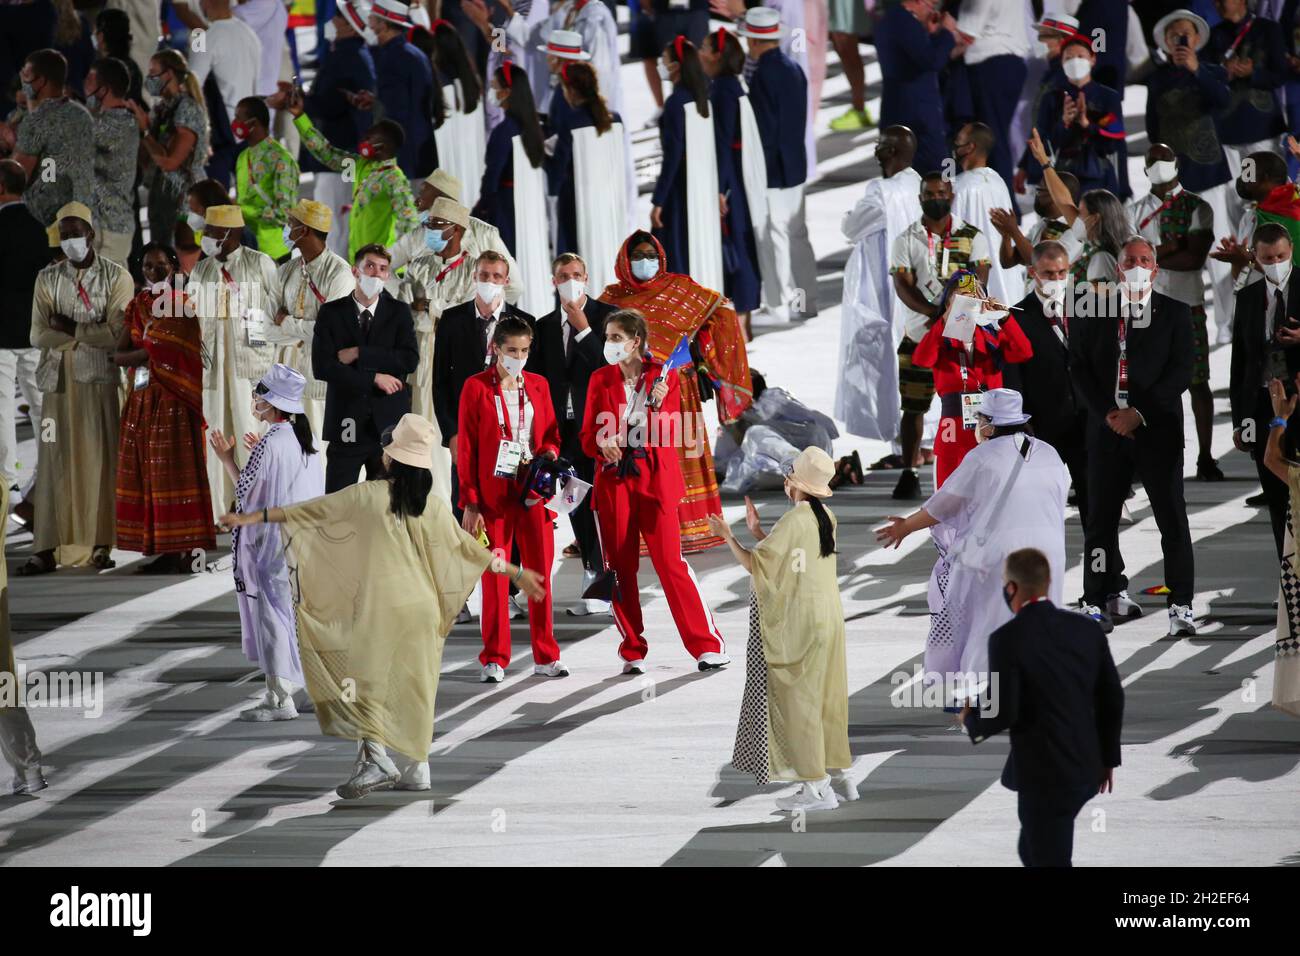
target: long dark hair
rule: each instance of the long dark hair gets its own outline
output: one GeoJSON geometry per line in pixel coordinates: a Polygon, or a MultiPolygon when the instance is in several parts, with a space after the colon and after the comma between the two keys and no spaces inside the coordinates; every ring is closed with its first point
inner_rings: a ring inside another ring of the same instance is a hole
{"type": "Polygon", "coordinates": [[[691,93],[700,116],[707,118],[709,114],[709,80],[700,62],[696,46],[680,34],[665,46],[665,51],[671,60],[679,64],[679,82],[691,93]]]}
{"type": "Polygon", "coordinates": [[[835,554],[835,529],[830,515],[823,501],[816,497],[808,496],[807,500],[811,507],[818,526],[820,557],[829,557],[835,554]]]}
{"type": "Polygon", "coordinates": [[[744,72],[745,54],[738,39],[723,27],[707,35],[704,42],[708,45],[713,53],[721,55],[719,75],[734,76],[739,76],[744,72]]]}
{"type": "Polygon", "coordinates": [[[533,168],[540,168],[545,158],[542,133],[531,88],[526,73],[509,61],[505,61],[496,71],[495,76],[499,84],[508,91],[506,101],[503,107],[506,115],[512,117],[518,125],[525,153],[533,168]]]}
{"type": "Polygon", "coordinates": [[[390,510],[393,515],[399,518],[407,516],[418,517],[424,512],[429,494],[432,488],[433,476],[429,469],[410,465],[394,459],[389,459],[387,479],[389,483],[390,510]]]}
{"type": "Polygon", "coordinates": [[[125,11],[117,9],[104,9],[96,16],[95,27],[103,36],[104,48],[99,55],[127,60],[131,60],[131,45],[132,39],[130,19],[125,11]]]}
{"type": "Polygon", "coordinates": [[[473,113],[482,95],[482,82],[478,72],[470,58],[460,33],[448,21],[437,21],[430,32],[433,41],[431,58],[434,68],[442,75],[459,81],[464,102],[464,112],[473,113]]]}
{"type": "Polygon", "coordinates": [[[589,64],[577,62],[566,63],[561,68],[561,81],[572,93],[577,102],[588,107],[593,117],[595,127],[598,135],[605,133],[612,127],[613,120],[606,103],[600,92],[597,75],[589,64]]]}
{"type": "MultiPolygon", "coordinates": [[[[310,423],[304,413],[290,414],[277,408],[276,411],[291,423],[291,427],[304,455],[316,454],[310,423]]],[[[269,390],[260,381],[255,388],[255,392],[260,395],[265,395],[269,390]]]]}

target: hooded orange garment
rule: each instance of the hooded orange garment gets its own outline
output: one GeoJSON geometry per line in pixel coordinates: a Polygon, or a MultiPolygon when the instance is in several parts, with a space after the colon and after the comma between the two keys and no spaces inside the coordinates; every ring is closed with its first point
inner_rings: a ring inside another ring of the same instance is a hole
{"type": "MultiPolygon", "coordinates": [[[[648,348],[657,361],[665,361],[684,335],[690,339],[697,370],[713,382],[720,420],[724,425],[733,421],[752,403],[751,381],[744,338],[732,304],[722,293],[704,288],[685,275],[667,272],[667,258],[660,242],[647,232],[639,231],[629,237],[619,251],[615,271],[619,281],[608,286],[598,299],[619,308],[635,309],[645,316],[649,332],[648,348]],[[645,282],[633,277],[629,251],[641,242],[650,242],[658,252],[659,268],[655,276],[645,282]]],[[[687,494],[678,508],[683,553],[692,553],[720,545],[724,542],[708,530],[707,514],[721,514],[720,496],[707,434],[703,426],[702,401],[697,376],[684,369],[679,371],[683,441],[677,450],[687,494]]]]}

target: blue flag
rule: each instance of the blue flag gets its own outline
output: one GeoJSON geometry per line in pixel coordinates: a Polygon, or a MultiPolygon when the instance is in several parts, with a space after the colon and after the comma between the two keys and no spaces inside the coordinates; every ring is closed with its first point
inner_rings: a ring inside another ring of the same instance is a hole
{"type": "Polygon", "coordinates": [[[689,338],[684,334],[664,363],[664,371],[671,371],[691,364],[692,361],[689,338]]]}

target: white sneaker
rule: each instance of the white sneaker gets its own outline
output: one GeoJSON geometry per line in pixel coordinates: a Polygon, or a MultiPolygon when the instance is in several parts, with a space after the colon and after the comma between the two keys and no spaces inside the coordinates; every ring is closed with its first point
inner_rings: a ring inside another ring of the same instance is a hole
{"type": "Polygon", "coordinates": [[[830,777],[818,783],[805,782],[792,796],[777,798],[775,802],[778,809],[789,812],[801,811],[833,810],[838,808],[839,802],[831,786],[830,777]]]}
{"type": "Polygon", "coordinates": [[[1184,605],[1171,604],[1168,609],[1169,625],[1168,636],[1181,636],[1185,635],[1193,636],[1197,633],[1192,608],[1184,605]]]}
{"type": "Polygon", "coordinates": [[[566,677],[570,674],[569,669],[559,660],[546,664],[534,664],[534,675],[553,678],[566,677]]]}
{"type": "Polygon", "coordinates": [[[358,799],[372,792],[392,789],[401,777],[396,769],[386,770],[373,761],[366,760],[348,781],[336,788],[336,792],[339,797],[346,800],[358,799]]]}
{"type": "Polygon", "coordinates": [[[1113,621],[1108,613],[1096,605],[1081,604],[1079,608],[1079,613],[1094,620],[1101,626],[1103,633],[1108,634],[1112,632],[1114,628],[1113,621]]]}
{"type": "Polygon", "coordinates": [[[429,765],[427,761],[412,762],[402,770],[395,786],[395,790],[408,791],[426,791],[431,789],[431,782],[429,765]]]}
{"type": "Polygon", "coordinates": [[[731,661],[730,657],[724,653],[707,652],[700,655],[697,659],[698,670],[703,671],[707,671],[719,669],[728,665],[731,661]]]}
{"type": "Polygon", "coordinates": [[[831,773],[832,784],[838,785],[846,801],[854,801],[860,798],[856,784],[852,778],[848,769],[834,770],[831,773]]]}
{"type": "Polygon", "coordinates": [[[48,784],[39,765],[15,772],[12,782],[12,793],[16,795],[36,793],[47,788],[48,784]]]}
{"type": "Polygon", "coordinates": [[[483,666],[480,678],[480,683],[499,683],[503,681],[505,674],[504,669],[498,664],[492,663],[483,666]]]}
{"type": "Polygon", "coordinates": [[[1134,619],[1142,616],[1142,608],[1130,598],[1126,590],[1123,590],[1109,597],[1107,603],[1107,610],[1112,618],[1123,618],[1134,619]]]}
{"type": "Polygon", "coordinates": [[[625,660],[623,664],[622,671],[623,675],[636,674],[644,674],[646,667],[643,659],[629,661],[625,660]]]}
{"type": "Polygon", "coordinates": [[[310,714],[315,712],[315,708],[314,703],[305,687],[294,691],[292,696],[292,700],[299,714],[310,714]]]}
{"type": "Polygon", "coordinates": [[[255,706],[240,713],[240,721],[259,722],[289,720],[296,719],[299,714],[292,697],[286,697],[278,705],[265,698],[255,706]]]}
{"type": "Polygon", "coordinates": [[[456,624],[463,624],[471,622],[473,618],[469,610],[467,605],[464,605],[457,615],[454,622],[456,624]]]}
{"type": "Polygon", "coordinates": [[[512,599],[508,602],[509,606],[508,611],[510,620],[516,620],[526,618],[528,614],[528,600],[527,595],[521,591],[514,595],[512,599]]]}

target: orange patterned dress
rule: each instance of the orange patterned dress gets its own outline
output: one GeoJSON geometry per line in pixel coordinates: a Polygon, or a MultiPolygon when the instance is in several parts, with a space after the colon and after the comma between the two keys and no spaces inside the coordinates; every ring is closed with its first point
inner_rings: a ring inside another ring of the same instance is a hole
{"type": "Polygon", "coordinates": [[[148,382],[136,388],[136,369],[129,370],[131,388],[121,419],[116,493],[117,547],[149,555],[215,548],[211,499],[206,470],[202,400],[201,326],[193,314],[187,315],[185,294],[168,291],[169,301],[158,302],[160,297],[145,289],[134,298],[125,311],[133,348],[148,352],[148,382]]]}
{"type": "MultiPolygon", "coordinates": [[[[666,256],[660,243],[648,233],[636,233],[622,244],[614,270],[619,281],[608,286],[598,298],[619,308],[635,309],[645,315],[649,333],[648,346],[655,360],[663,363],[685,335],[691,340],[698,372],[708,377],[714,387],[720,422],[732,423],[752,402],[751,382],[743,334],[731,302],[722,294],[702,287],[687,276],[667,272],[666,256]],[[629,256],[631,247],[647,240],[654,244],[659,253],[659,272],[644,283],[632,275],[629,256]]],[[[721,513],[720,494],[707,434],[703,424],[702,399],[696,374],[679,374],[683,424],[678,456],[687,491],[678,509],[683,553],[693,553],[725,543],[709,531],[706,515],[721,513]]]]}

